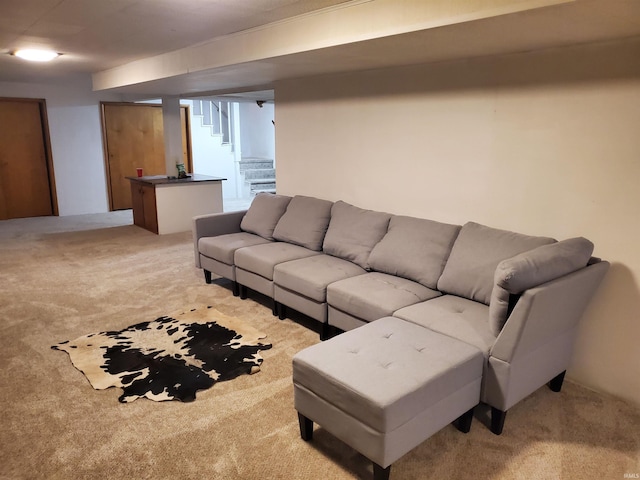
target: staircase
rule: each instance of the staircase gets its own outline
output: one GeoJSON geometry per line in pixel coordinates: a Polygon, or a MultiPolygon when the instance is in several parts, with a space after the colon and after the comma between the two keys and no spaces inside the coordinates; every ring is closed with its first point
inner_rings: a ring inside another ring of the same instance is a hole
{"type": "Polygon", "coordinates": [[[241,174],[244,178],[245,185],[248,191],[248,195],[252,197],[262,192],[271,193],[276,193],[276,184],[274,163],[273,159],[262,158],[258,157],[243,157],[239,163],[239,169],[241,174]]]}
{"type": "MultiPolygon", "coordinates": [[[[228,101],[224,101],[201,99],[192,100],[193,109],[192,114],[194,118],[200,118],[201,125],[207,128],[212,137],[218,137],[219,145],[228,150],[228,154],[234,158],[233,177],[227,175],[235,189],[237,198],[251,199],[259,193],[276,193],[276,183],[274,163],[273,159],[262,157],[243,157],[238,161],[242,149],[241,144],[235,145],[237,125],[234,128],[234,120],[237,120],[237,112],[228,101]]],[[[208,136],[207,129],[204,134],[208,136]]],[[[241,138],[237,141],[241,142],[241,138]]]]}
{"type": "Polygon", "coordinates": [[[211,130],[211,135],[221,137],[221,144],[231,144],[231,125],[229,111],[229,102],[222,101],[202,100],[193,100],[193,116],[200,116],[202,126],[208,126],[211,130]]]}

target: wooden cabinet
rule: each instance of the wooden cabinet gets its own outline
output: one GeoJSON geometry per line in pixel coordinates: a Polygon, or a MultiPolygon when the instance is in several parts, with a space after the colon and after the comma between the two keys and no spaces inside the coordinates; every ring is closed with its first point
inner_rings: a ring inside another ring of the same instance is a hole
{"type": "Polygon", "coordinates": [[[158,225],[155,189],[154,185],[147,185],[132,180],[131,185],[131,193],[134,224],[145,229],[157,234],[158,232],[158,225]]]}

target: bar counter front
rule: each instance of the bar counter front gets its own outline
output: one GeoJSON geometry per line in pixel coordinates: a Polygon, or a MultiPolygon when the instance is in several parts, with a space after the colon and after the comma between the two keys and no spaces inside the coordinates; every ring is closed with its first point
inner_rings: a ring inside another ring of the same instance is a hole
{"type": "Polygon", "coordinates": [[[222,191],[222,183],[226,178],[214,177],[197,174],[191,174],[186,178],[167,177],[163,175],[134,177],[126,177],[131,182],[131,189],[134,224],[157,234],[164,234],[191,231],[192,217],[199,215],[213,213],[219,213],[223,211],[222,191]]]}

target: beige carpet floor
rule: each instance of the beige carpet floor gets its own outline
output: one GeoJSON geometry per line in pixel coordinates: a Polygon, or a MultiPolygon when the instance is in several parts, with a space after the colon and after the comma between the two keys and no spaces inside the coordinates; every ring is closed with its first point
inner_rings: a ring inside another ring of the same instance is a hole
{"type": "MultiPolygon", "coordinates": [[[[228,283],[221,280],[206,286],[201,271],[194,267],[190,233],[157,236],[130,224],[130,216],[115,213],[111,215],[0,221],[0,471],[2,479],[370,479],[370,462],[319,428],[312,443],[300,440],[292,396],[291,357],[302,348],[318,342],[318,335],[303,318],[281,321],[272,316],[268,301],[254,294],[244,301],[232,296],[228,283]],[[50,349],[51,344],[92,332],[121,328],[177,310],[211,304],[227,315],[236,316],[267,333],[273,348],[264,352],[261,372],[216,385],[199,393],[195,403],[154,402],[142,398],[130,404],[119,404],[117,390],[94,391],[82,374],[73,367],[66,353],[50,349]]],[[[479,411],[467,436],[448,426],[393,465],[391,479],[620,479],[640,473],[640,409],[620,400],[567,382],[559,395],[544,387],[509,411],[503,436],[493,436],[484,424],[486,412],[479,411]]]]}

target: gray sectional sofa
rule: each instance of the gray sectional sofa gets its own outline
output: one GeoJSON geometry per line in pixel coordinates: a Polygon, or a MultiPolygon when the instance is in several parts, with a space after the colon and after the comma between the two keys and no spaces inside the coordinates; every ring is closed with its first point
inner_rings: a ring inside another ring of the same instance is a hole
{"type": "Polygon", "coordinates": [[[610,264],[592,256],[593,243],[581,237],[561,241],[497,229],[471,222],[462,226],[362,209],[341,201],[334,202],[310,197],[259,194],[248,210],[194,217],[193,228],[196,266],[203,269],[208,284],[214,274],[231,280],[234,294],[246,298],[248,288],[273,298],[273,314],[285,318],[288,307],[320,322],[322,340],[337,332],[350,330],[391,315],[471,345],[482,351],[484,362],[480,400],[492,407],[491,430],[500,435],[507,410],[547,382],[554,391],[559,391],[570,358],[579,320],[610,264]]]}

